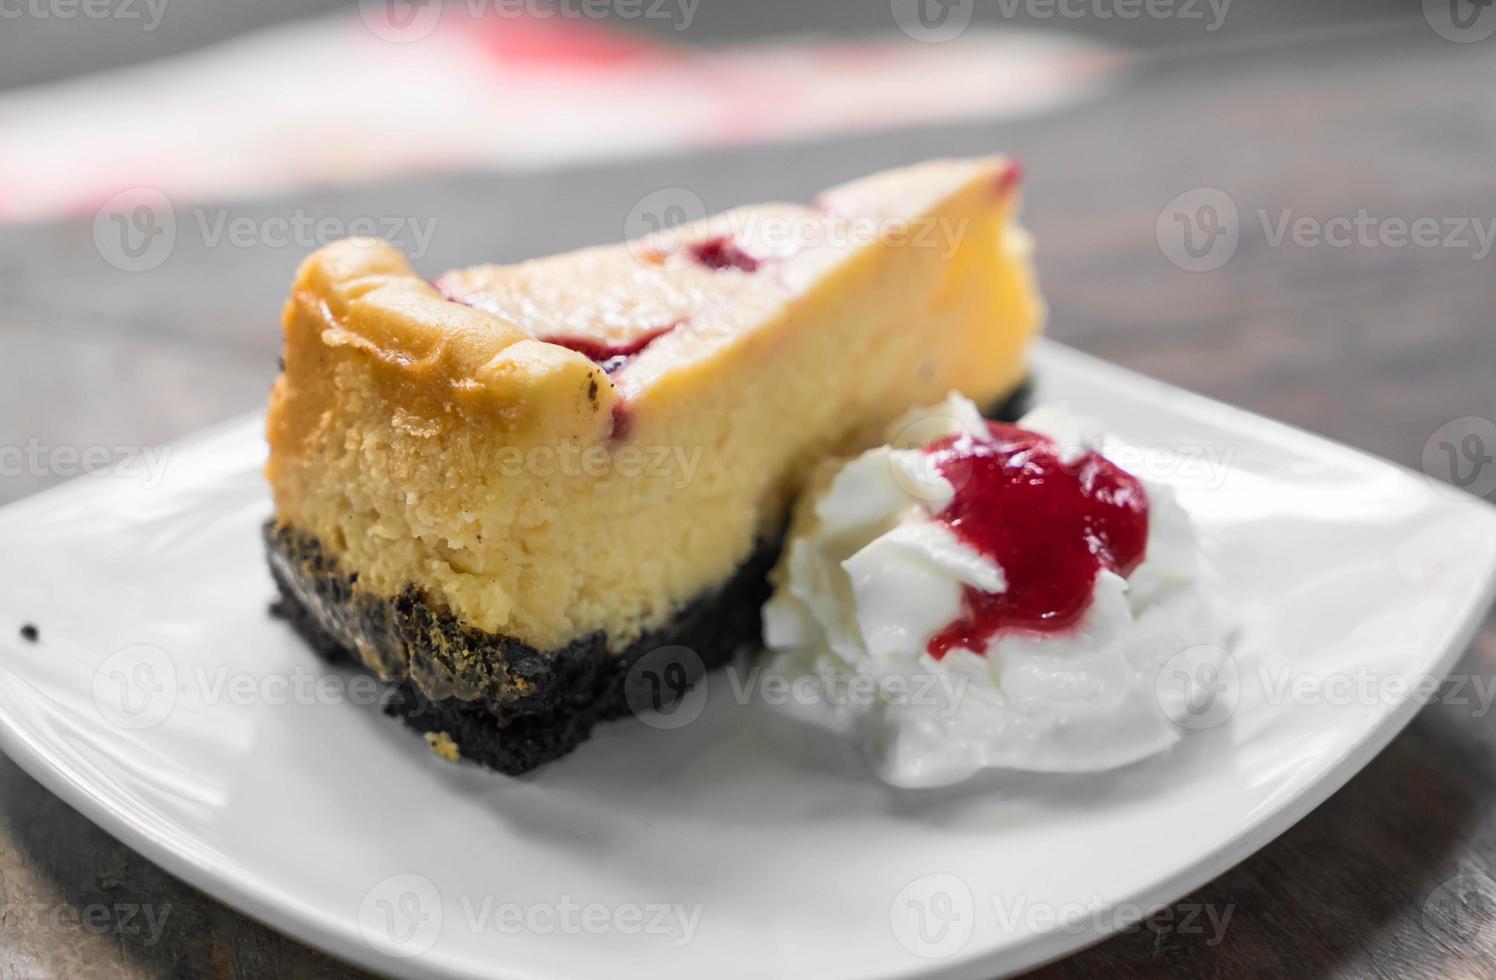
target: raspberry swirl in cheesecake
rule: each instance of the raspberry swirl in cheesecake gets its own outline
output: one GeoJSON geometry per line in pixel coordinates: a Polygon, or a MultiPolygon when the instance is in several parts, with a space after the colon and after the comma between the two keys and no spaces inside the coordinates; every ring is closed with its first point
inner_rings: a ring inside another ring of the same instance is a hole
{"type": "Polygon", "coordinates": [[[1132,475],[1107,457],[1100,436],[1059,410],[1041,409],[1014,426],[986,422],[969,401],[953,395],[946,403],[912,413],[892,426],[888,445],[826,466],[797,509],[788,548],[774,576],[776,591],[763,613],[773,672],[818,679],[815,699],[792,706],[806,720],[859,738],[880,777],[895,785],[926,786],[958,782],[987,767],[1044,771],[1088,771],[1114,768],[1163,750],[1179,739],[1155,686],[1163,664],[1182,650],[1224,644],[1227,630],[1208,589],[1194,530],[1169,488],[1132,475]],[[828,695],[853,689],[854,678],[881,696],[859,700],[828,695]]]}

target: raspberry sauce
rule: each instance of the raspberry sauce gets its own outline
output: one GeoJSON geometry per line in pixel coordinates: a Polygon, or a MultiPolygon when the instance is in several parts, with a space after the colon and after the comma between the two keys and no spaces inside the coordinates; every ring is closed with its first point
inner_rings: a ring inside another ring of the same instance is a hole
{"type": "Polygon", "coordinates": [[[999,197],[1005,197],[1011,194],[1022,182],[1024,174],[1022,165],[1016,162],[1012,162],[998,175],[994,189],[999,197]]]}
{"type": "Polygon", "coordinates": [[[965,433],[943,439],[928,448],[938,471],[957,489],[953,501],[937,516],[968,545],[996,562],[1006,575],[1007,589],[1001,594],[965,587],[962,616],[930,639],[926,650],[937,660],[956,647],[984,653],[989,640],[1004,630],[1063,631],[1076,625],[1090,606],[1095,579],[1103,568],[1127,577],[1145,558],[1149,523],[1147,494],[1138,480],[1093,451],[1067,461],[1050,438],[1009,425],[989,423],[992,441],[980,441],[965,433]]]}
{"type": "Polygon", "coordinates": [[[748,253],[728,236],[719,236],[692,245],[689,250],[692,257],[698,262],[714,270],[735,269],[750,273],[755,272],[759,267],[760,261],[748,253]]]}
{"type": "MultiPolygon", "coordinates": [[[[678,321],[667,326],[646,332],[624,344],[610,344],[593,339],[566,335],[547,336],[538,339],[577,351],[595,362],[610,376],[620,370],[658,338],[682,325],[686,321],[678,321]]],[[[632,421],[627,401],[621,398],[614,406],[612,413],[612,429],[611,438],[616,441],[626,440],[630,432],[632,421]]]]}
{"type": "Polygon", "coordinates": [[[628,439],[632,425],[632,416],[629,411],[627,401],[621,400],[615,404],[612,413],[612,428],[610,436],[616,443],[628,439]]]}
{"type": "Polygon", "coordinates": [[[674,329],[678,323],[644,333],[624,344],[610,344],[589,338],[561,335],[538,338],[543,341],[565,347],[580,353],[597,363],[609,375],[618,371],[644,350],[656,339],[674,329]]]}

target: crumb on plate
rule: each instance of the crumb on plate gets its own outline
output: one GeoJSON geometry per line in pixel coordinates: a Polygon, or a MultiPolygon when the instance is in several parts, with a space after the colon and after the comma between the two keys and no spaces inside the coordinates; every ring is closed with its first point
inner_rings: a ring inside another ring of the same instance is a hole
{"type": "Polygon", "coordinates": [[[446,732],[426,732],[424,736],[428,746],[434,754],[449,762],[458,762],[461,757],[456,744],[446,732]]]}

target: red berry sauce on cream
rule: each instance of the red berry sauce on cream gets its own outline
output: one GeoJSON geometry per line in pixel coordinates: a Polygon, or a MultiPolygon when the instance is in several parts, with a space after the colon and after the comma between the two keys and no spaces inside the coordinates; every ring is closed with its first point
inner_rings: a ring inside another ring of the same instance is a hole
{"type": "Polygon", "coordinates": [[[937,660],[956,647],[983,653],[990,639],[1006,629],[1057,632],[1076,626],[1090,606],[1096,577],[1103,568],[1126,577],[1145,559],[1149,524],[1148,498],[1140,482],[1093,450],[1067,461],[1052,439],[1008,424],[990,423],[991,442],[963,434],[944,438],[927,448],[939,472],[957,489],[954,499],[938,516],[963,542],[996,562],[1004,572],[1008,588],[1000,594],[964,587],[962,616],[930,639],[926,651],[937,660]]]}

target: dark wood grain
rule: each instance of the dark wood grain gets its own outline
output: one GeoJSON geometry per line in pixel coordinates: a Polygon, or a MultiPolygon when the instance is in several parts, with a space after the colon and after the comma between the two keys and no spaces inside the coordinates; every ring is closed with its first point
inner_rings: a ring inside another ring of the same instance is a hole
{"type": "MultiPolygon", "coordinates": [[[[802,197],[841,177],[931,155],[1009,148],[1029,164],[1028,221],[1037,236],[1054,337],[1120,363],[1417,467],[1433,431],[1458,416],[1496,417],[1496,258],[1450,248],[1272,247],[1257,223],[1257,210],[1325,218],[1366,209],[1380,216],[1496,219],[1496,44],[1443,43],[1419,23],[1393,32],[1179,52],[1146,64],[1117,91],[1084,107],[1021,123],[949,127],[509,178],[476,177],[388,186],[228,207],[255,218],[303,207],[312,213],[435,218],[438,232],[420,267],[429,272],[481,258],[506,260],[619,237],[630,205],[659,186],[689,186],[713,209],[760,198],[802,197]],[[1155,237],[1160,210],[1177,195],[1201,186],[1228,192],[1243,217],[1241,246],[1223,269],[1191,274],[1169,263],[1155,237]]],[[[1449,696],[1429,707],[1371,766],[1295,828],[1186,901],[1232,911],[1221,942],[1157,921],[1040,971],[1055,978],[1323,976],[1496,977],[1496,711],[1449,696]]],[[[86,222],[0,232],[1,445],[83,446],[153,444],[258,405],[275,371],[277,308],[301,250],[215,248],[184,234],[168,263],[151,274],[125,275],[99,259],[86,222]]],[[[0,976],[353,976],[353,971],[247,920],[141,860],[0,759],[0,976]],[[158,935],[141,929],[145,909],[165,924],[158,935]]],[[[1496,618],[1490,619],[1458,671],[1496,684],[1496,618]]],[[[0,480],[0,500],[17,499],[59,478],[44,472],[0,480]]]]}

